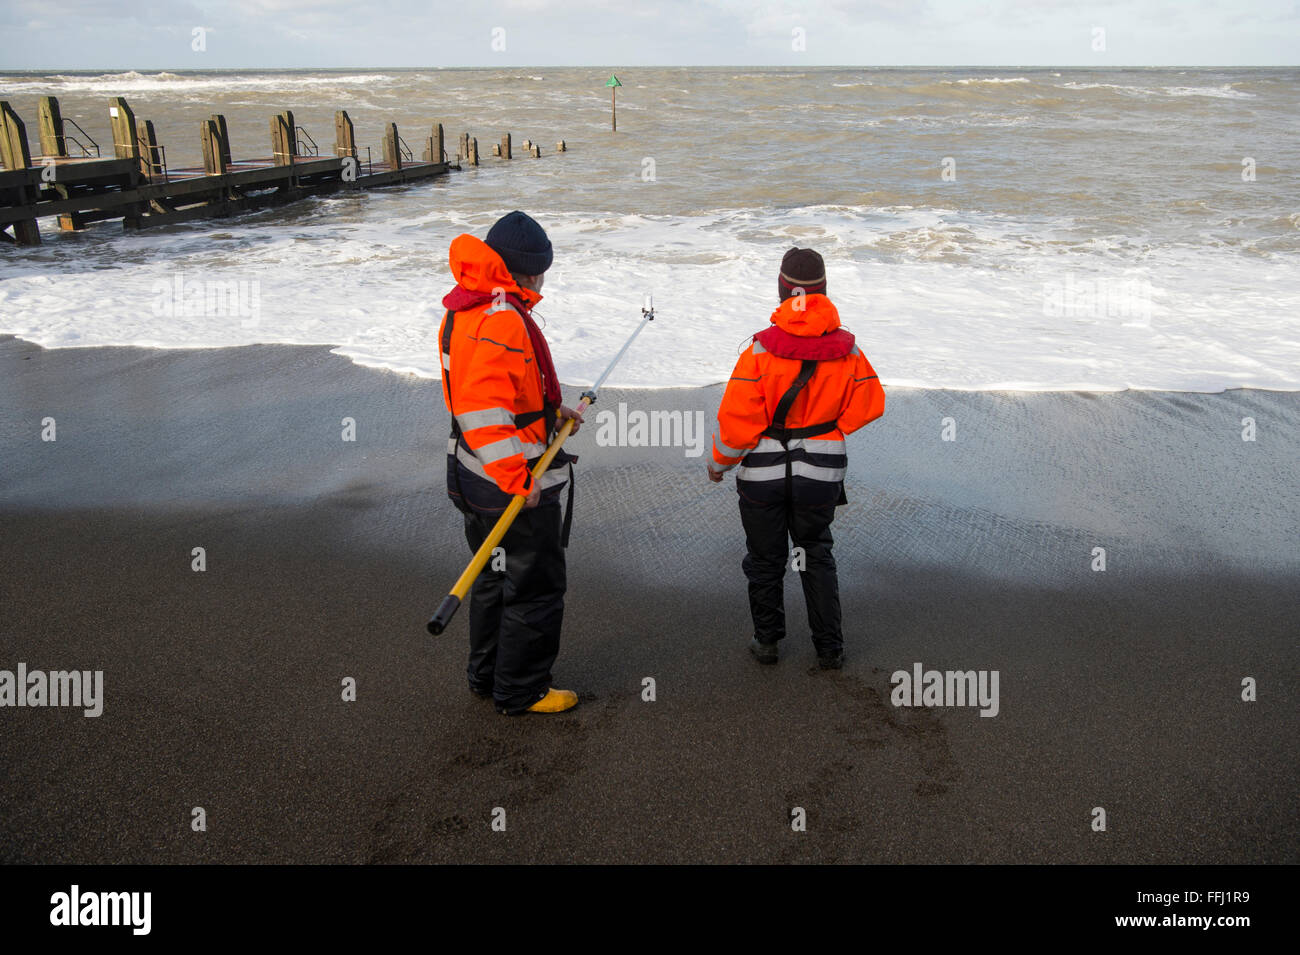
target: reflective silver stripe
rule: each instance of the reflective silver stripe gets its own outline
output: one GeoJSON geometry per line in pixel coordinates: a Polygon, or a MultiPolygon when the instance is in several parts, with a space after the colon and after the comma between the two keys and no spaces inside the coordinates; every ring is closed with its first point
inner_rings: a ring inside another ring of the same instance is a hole
{"type": "Polygon", "coordinates": [[[467,431],[486,426],[501,425],[513,425],[514,416],[504,408],[496,407],[458,414],[456,417],[462,431],[467,431]]]}
{"type": "Polygon", "coordinates": [[[450,369],[451,357],[449,353],[445,351],[441,353],[442,367],[448,370],[450,369]]]}
{"type": "Polygon", "coordinates": [[[454,447],[449,449],[449,453],[454,449],[458,461],[476,476],[484,480],[495,483],[494,479],[488,474],[479,460],[463,448],[452,442],[454,447]]]}
{"type": "MultiPolygon", "coordinates": [[[[521,444],[522,452],[527,460],[534,460],[542,455],[546,451],[546,446],[539,444],[533,444],[521,444]]],[[[449,438],[447,444],[447,454],[456,454],[459,445],[456,439],[449,438]]],[[[471,459],[478,464],[478,459],[471,455],[471,459]]],[[[464,457],[465,453],[463,447],[461,449],[461,456],[464,457]]]]}
{"type": "Polygon", "coordinates": [[[484,315],[490,315],[507,310],[515,312],[518,314],[516,309],[508,303],[504,302],[500,303],[494,304],[485,311],[484,315]]]}
{"type": "Polygon", "coordinates": [[[843,439],[826,439],[802,438],[789,441],[788,445],[791,450],[801,448],[812,453],[823,454],[846,454],[846,446],[843,439]]]}
{"type": "Polygon", "coordinates": [[[747,452],[743,449],[735,449],[721,441],[719,432],[715,430],[712,437],[717,450],[726,456],[731,457],[738,457],[742,456],[747,452]]]}
{"type": "Polygon", "coordinates": [[[766,353],[766,350],[758,340],[754,340],[752,346],[752,352],[756,355],[766,353]]]}
{"type": "Polygon", "coordinates": [[[484,464],[491,463],[515,455],[523,453],[523,448],[517,436],[513,435],[510,437],[486,444],[474,450],[475,456],[484,464]]]}
{"type": "Polygon", "coordinates": [[[861,355],[862,353],[858,346],[854,345],[851,351],[850,355],[861,355]]]}
{"type": "Polygon", "coordinates": [[[544,472],[540,480],[541,488],[545,490],[563,483],[567,481],[568,475],[567,468],[559,468],[544,472]]]}
{"type": "MultiPolygon", "coordinates": [[[[480,461],[454,440],[448,440],[448,453],[456,455],[457,460],[476,476],[490,482],[495,483],[495,479],[488,474],[480,461]]],[[[541,488],[545,490],[565,482],[568,477],[567,468],[557,468],[544,473],[540,480],[541,488]]]]}
{"type": "MultiPolygon", "coordinates": [[[[827,439],[797,438],[788,440],[788,446],[789,450],[803,449],[813,453],[826,454],[846,454],[845,442],[841,439],[827,439]]],[[[784,450],[779,440],[765,436],[752,451],[758,453],[780,452],[784,450]]]]}
{"type": "MultiPolygon", "coordinates": [[[[829,468],[816,466],[804,461],[793,461],[791,469],[792,475],[828,482],[842,481],[846,475],[847,467],[829,468]]],[[[736,473],[737,480],[758,481],[783,480],[785,475],[785,464],[760,467],[740,467],[736,473]]]]}

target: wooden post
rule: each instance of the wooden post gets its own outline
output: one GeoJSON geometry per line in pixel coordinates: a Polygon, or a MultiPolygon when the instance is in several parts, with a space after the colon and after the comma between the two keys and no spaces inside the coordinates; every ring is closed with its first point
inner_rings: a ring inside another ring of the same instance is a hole
{"type": "Polygon", "coordinates": [[[115,156],[119,158],[138,159],[139,155],[137,127],[133,113],[124,97],[115,97],[110,100],[110,123],[113,133],[115,156]]]}
{"type": "Polygon", "coordinates": [[[221,133],[219,124],[213,118],[202,122],[201,126],[202,134],[202,148],[206,175],[225,175],[228,171],[225,160],[226,151],[221,142],[221,133]]]}
{"type": "Polygon", "coordinates": [[[443,127],[441,123],[435,123],[432,127],[432,134],[426,141],[426,147],[423,158],[426,162],[437,163],[443,162],[445,157],[443,127]]]}
{"type": "Polygon", "coordinates": [[[479,166],[478,144],[476,138],[470,138],[467,149],[467,156],[469,165],[474,166],[479,166]]]}
{"type": "Polygon", "coordinates": [[[500,144],[500,154],[502,158],[508,160],[512,158],[511,149],[511,134],[507,131],[502,137],[500,144]]]}
{"type": "MultiPolygon", "coordinates": [[[[137,125],[137,138],[141,148],[141,169],[145,176],[151,180],[156,176],[161,176],[164,172],[161,149],[158,143],[154,126],[151,120],[140,120],[137,125]]],[[[224,139],[224,120],[220,126],[224,139]]]]}
{"type": "Polygon", "coordinates": [[[24,123],[7,101],[0,101],[0,133],[4,133],[0,140],[0,158],[7,170],[24,170],[32,165],[24,123]]]}
{"type": "Polygon", "coordinates": [[[468,132],[461,133],[458,150],[458,159],[468,160],[469,156],[469,141],[470,137],[468,132]]]}
{"type": "Polygon", "coordinates": [[[228,168],[232,165],[231,150],[230,142],[226,120],[224,116],[219,114],[213,114],[210,119],[216,123],[220,136],[224,166],[228,168]]]}
{"type": "Polygon", "coordinates": [[[337,157],[350,157],[354,159],[358,156],[355,141],[354,126],[346,111],[340,110],[335,112],[335,127],[336,135],[335,152],[337,157]]]}
{"type": "Polygon", "coordinates": [[[529,149],[530,155],[534,158],[540,158],[541,154],[539,145],[533,144],[530,150],[529,149]]]}
{"type": "Polygon", "coordinates": [[[296,128],[292,112],[286,110],[271,118],[270,123],[273,157],[274,165],[291,165],[297,155],[296,142],[296,128]]]}
{"type": "MultiPolygon", "coordinates": [[[[41,150],[44,158],[66,158],[68,154],[63,122],[57,97],[47,96],[39,100],[39,115],[41,150]]],[[[58,216],[60,231],[78,231],[86,226],[86,217],[76,212],[58,216]]],[[[66,186],[57,182],[50,183],[53,190],[60,197],[65,199],[71,197],[71,190],[66,186]]]]}
{"type": "MultiPolygon", "coordinates": [[[[7,101],[0,101],[0,159],[8,170],[25,170],[31,166],[31,157],[25,127],[21,119],[7,101]]],[[[32,219],[13,223],[15,241],[20,245],[41,245],[41,239],[37,219],[32,219]]],[[[36,201],[36,189],[21,186],[12,191],[17,202],[24,205],[36,201]]]]}
{"type": "Polygon", "coordinates": [[[39,129],[42,155],[48,157],[68,157],[61,114],[58,99],[52,96],[44,96],[39,101],[39,129]]]}
{"type": "Polygon", "coordinates": [[[390,168],[396,170],[402,168],[402,161],[399,136],[397,127],[395,123],[390,123],[386,125],[383,137],[383,154],[385,162],[389,164],[390,168]]]}
{"type": "Polygon", "coordinates": [[[283,117],[289,154],[296,159],[298,156],[297,131],[296,120],[291,110],[286,110],[279,114],[283,117]]]}

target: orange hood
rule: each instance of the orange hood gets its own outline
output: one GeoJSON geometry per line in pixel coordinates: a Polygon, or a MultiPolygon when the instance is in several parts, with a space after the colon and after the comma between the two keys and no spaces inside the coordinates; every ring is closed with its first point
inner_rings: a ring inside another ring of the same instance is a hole
{"type": "Polygon", "coordinates": [[[785,300],[772,314],[770,322],[786,332],[799,337],[816,337],[832,332],[840,327],[839,315],[835,305],[823,294],[809,294],[804,296],[793,296],[785,300]],[[802,308],[796,308],[796,304],[800,304],[802,308]]]}
{"type": "Polygon", "coordinates": [[[459,286],[469,292],[493,294],[497,288],[515,295],[531,307],[541,300],[542,296],[536,292],[520,287],[511,275],[500,255],[482,240],[470,234],[463,234],[456,237],[450,245],[449,258],[450,271],[459,286]]]}

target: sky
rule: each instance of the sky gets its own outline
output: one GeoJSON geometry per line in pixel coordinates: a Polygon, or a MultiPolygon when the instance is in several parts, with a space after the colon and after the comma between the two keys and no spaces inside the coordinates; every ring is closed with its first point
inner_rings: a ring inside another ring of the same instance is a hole
{"type": "Polygon", "coordinates": [[[1297,65],[1300,61],[1300,0],[788,0],[464,0],[454,3],[437,0],[0,0],[0,70],[442,67],[721,65],[1178,66],[1297,65]]]}

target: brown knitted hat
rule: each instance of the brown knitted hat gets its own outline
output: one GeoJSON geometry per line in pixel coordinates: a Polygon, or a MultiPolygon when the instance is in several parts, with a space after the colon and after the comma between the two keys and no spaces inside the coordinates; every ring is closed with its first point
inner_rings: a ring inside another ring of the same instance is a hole
{"type": "Polygon", "coordinates": [[[793,295],[796,288],[802,288],[805,294],[824,294],[826,290],[826,278],[824,262],[820,254],[811,249],[802,249],[795,247],[786,252],[782,260],[780,273],[778,279],[778,288],[781,302],[793,295]]]}

